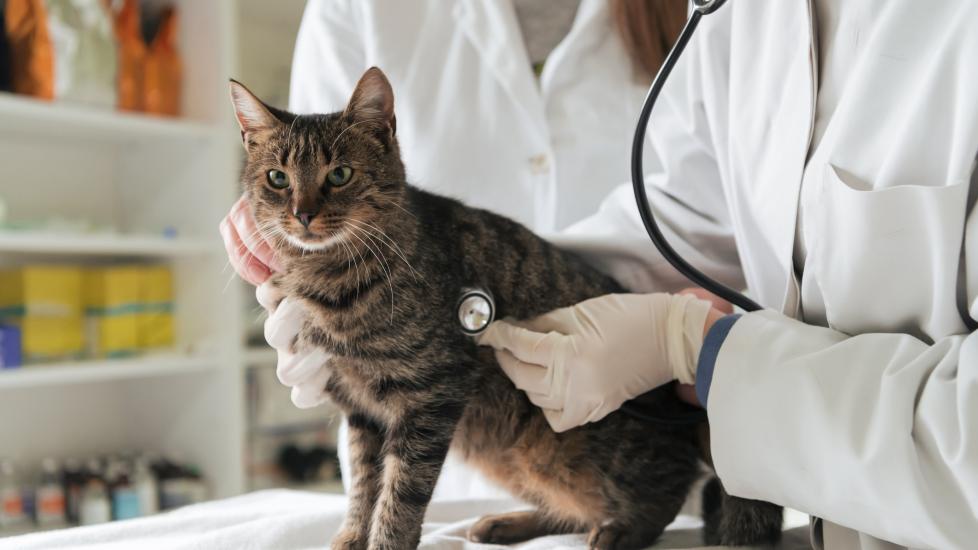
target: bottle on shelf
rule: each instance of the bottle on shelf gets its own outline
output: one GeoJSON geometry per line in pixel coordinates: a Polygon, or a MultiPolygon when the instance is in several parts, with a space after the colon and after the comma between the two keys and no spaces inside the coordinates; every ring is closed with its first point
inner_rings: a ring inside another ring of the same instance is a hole
{"type": "Polygon", "coordinates": [[[38,527],[43,529],[64,527],[66,523],[66,506],[65,489],[62,483],[58,462],[52,458],[44,458],[41,464],[41,470],[34,493],[35,497],[35,520],[38,527]]]}
{"type": "Polygon", "coordinates": [[[81,500],[79,510],[79,523],[82,525],[92,525],[107,522],[111,520],[111,507],[108,495],[103,480],[98,477],[93,476],[88,479],[82,492],[81,500]]]}
{"type": "Polygon", "coordinates": [[[148,459],[144,457],[138,457],[133,460],[132,482],[138,497],[140,514],[144,516],[154,514],[159,511],[159,498],[156,480],[150,468],[150,464],[148,459]]]}
{"type": "Polygon", "coordinates": [[[130,519],[142,515],[139,506],[139,496],[131,480],[128,467],[123,460],[113,460],[106,469],[106,481],[111,497],[112,519],[117,520],[130,519]]]}
{"type": "Polygon", "coordinates": [[[9,459],[1,459],[0,464],[0,529],[4,530],[17,528],[26,522],[21,489],[13,461],[9,459]]]}
{"type": "Polygon", "coordinates": [[[159,480],[160,510],[168,510],[204,501],[207,497],[207,491],[201,474],[195,466],[174,462],[165,459],[153,465],[159,480]]]}
{"type": "Polygon", "coordinates": [[[72,524],[78,524],[82,490],[83,492],[86,477],[80,461],[74,458],[66,458],[62,474],[62,482],[64,489],[66,504],[66,517],[68,522],[72,524]]]}

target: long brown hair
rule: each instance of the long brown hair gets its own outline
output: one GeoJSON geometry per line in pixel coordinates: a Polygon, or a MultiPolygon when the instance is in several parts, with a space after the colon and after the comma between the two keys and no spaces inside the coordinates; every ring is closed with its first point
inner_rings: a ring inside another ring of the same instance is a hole
{"type": "Polygon", "coordinates": [[[688,7],[688,0],[609,0],[612,16],[639,76],[643,79],[650,80],[658,70],[678,36],[686,20],[688,7]]]}

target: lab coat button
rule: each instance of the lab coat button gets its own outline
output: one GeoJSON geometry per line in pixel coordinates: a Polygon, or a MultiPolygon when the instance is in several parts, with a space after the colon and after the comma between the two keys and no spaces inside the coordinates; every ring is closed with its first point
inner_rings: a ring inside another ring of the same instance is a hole
{"type": "Polygon", "coordinates": [[[539,154],[529,158],[529,162],[532,173],[536,175],[541,175],[549,173],[549,157],[545,154],[539,154]]]}

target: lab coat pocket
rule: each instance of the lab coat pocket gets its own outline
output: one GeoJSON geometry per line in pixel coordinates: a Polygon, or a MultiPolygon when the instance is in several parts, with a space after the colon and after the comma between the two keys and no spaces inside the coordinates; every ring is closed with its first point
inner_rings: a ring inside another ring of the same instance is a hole
{"type": "Polygon", "coordinates": [[[932,340],[964,330],[957,308],[956,293],[968,188],[966,180],[941,186],[913,185],[877,188],[827,164],[821,180],[821,187],[812,221],[816,224],[811,250],[816,279],[824,301],[827,319],[831,327],[849,334],[868,332],[903,332],[932,340]]]}

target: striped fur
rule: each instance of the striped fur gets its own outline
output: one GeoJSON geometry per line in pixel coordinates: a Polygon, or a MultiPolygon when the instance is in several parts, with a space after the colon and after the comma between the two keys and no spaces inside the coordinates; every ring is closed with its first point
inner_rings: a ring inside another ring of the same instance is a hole
{"type": "MultiPolygon", "coordinates": [[[[642,423],[618,411],[599,421],[562,434],[552,432],[541,412],[506,378],[490,351],[479,347],[457,329],[456,301],[462,288],[476,286],[492,289],[500,315],[525,318],[623,289],[573,255],[552,246],[512,220],[407,185],[394,134],[393,97],[384,76],[374,68],[363,77],[346,111],[327,115],[297,116],[262,106],[270,120],[242,122],[248,156],[242,180],[264,237],[276,248],[286,269],[273,282],[305,305],[310,316],[294,345],[297,350],[319,346],[331,355],[326,390],[348,417],[354,482],[346,523],[332,548],[408,549],[417,547],[423,515],[450,446],[492,479],[538,507],[537,512],[483,519],[469,535],[486,542],[514,542],[549,533],[591,531],[592,548],[640,548],[652,543],[675,516],[700,471],[701,448],[695,428],[642,423]],[[351,182],[339,187],[326,183],[326,174],[344,164],[354,169],[351,182]],[[286,190],[275,189],[265,181],[268,170],[285,170],[292,185],[286,190]],[[307,230],[293,215],[297,205],[316,212],[307,230]]],[[[665,415],[682,407],[669,386],[646,394],[647,403],[665,415]]]]}

